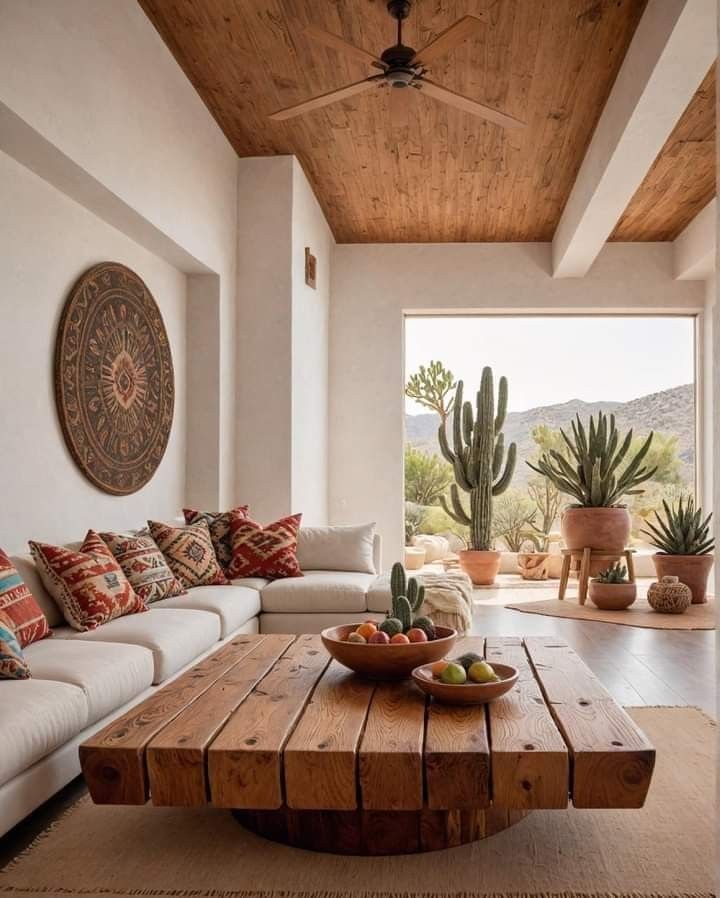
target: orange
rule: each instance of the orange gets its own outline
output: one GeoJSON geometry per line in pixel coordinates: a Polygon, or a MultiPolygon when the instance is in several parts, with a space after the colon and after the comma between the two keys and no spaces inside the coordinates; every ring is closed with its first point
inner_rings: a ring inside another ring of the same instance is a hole
{"type": "Polygon", "coordinates": [[[362,636],[367,640],[377,631],[377,626],[372,622],[365,622],[356,628],[356,633],[362,636]]]}
{"type": "Polygon", "coordinates": [[[401,633],[398,633],[393,636],[390,641],[393,644],[409,644],[410,641],[406,635],[401,633]]]}
{"type": "Polygon", "coordinates": [[[434,678],[439,678],[444,670],[447,666],[449,662],[445,659],[434,662],[431,666],[431,673],[434,678]]]}

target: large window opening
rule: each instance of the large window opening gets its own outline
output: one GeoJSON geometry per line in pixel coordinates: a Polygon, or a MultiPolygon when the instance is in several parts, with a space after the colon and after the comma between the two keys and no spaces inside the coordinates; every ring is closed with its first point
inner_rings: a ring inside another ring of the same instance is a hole
{"type": "MultiPolygon", "coordinates": [[[[624,499],[632,515],[632,545],[640,552],[651,551],[643,527],[665,500],[671,503],[697,491],[696,439],[695,318],[687,316],[407,316],[405,327],[405,515],[407,543],[417,534],[441,534],[448,537],[453,549],[463,548],[468,528],[458,523],[442,508],[454,480],[452,468],[443,458],[438,441],[438,428],[451,406],[457,380],[464,381],[466,399],[474,400],[484,365],[492,367],[496,386],[503,374],[509,385],[508,413],[504,429],[506,444],[517,443],[517,462],[511,485],[494,503],[493,538],[498,549],[509,551],[547,550],[549,545],[559,540],[559,521],[563,508],[573,500],[527,466],[546,449],[563,447],[561,428],[570,435],[572,420],[578,416],[585,426],[599,412],[614,416],[622,436],[632,427],[634,444],[639,447],[652,430],[655,435],[646,462],[657,471],[640,494],[624,499]]],[[[452,429],[452,415],[445,425],[449,435],[452,429]]]]}

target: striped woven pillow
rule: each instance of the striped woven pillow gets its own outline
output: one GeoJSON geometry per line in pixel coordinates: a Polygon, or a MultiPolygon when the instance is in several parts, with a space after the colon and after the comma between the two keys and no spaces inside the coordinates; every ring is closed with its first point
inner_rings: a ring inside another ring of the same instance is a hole
{"type": "Polygon", "coordinates": [[[0,680],[29,679],[30,671],[21,649],[14,627],[12,619],[5,612],[0,612],[0,680]]]}
{"type": "Polygon", "coordinates": [[[4,551],[0,548],[0,612],[6,614],[12,623],[15,635],[21,648],[52,634],[44,614],[27,586],[4,551]]]}

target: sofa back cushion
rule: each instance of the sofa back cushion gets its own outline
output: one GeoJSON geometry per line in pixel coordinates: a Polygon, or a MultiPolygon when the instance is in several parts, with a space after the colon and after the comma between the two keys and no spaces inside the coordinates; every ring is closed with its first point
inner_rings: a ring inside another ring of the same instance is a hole
{"type": "Polygon", "coordinates": [[[302,570],[353,571],[375,574],[374,552],[375,522],[367,524],[352,526],[300,527],[298,536],[297,557],[302,570]]]}
{"type": "Polygon", "coordinates": [[[50,628],[62,625],[64,621],[62,612],[59,606],[46,589],[31,553],[23,554],[10,556],[10,560],[30,591],[44,615],[50,628]]]}

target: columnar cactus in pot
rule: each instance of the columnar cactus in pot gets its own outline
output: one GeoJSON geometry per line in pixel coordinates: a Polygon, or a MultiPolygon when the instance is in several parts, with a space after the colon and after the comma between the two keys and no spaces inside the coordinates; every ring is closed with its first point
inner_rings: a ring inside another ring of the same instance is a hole
{"type": "Polygon", "coordinates": [[[453,467],[455,482],[451,487],[450,504],[441,496],[441,503],[445,511],[457,522],[468,527],[470,549],[460,553],[460,565],[476,584],[485,585],[493,583],[500,566],[500,552],[493,551],[492,534],[493,500],[507,489],[514,473],[516,460],[516,443],[511,443],[506,452],[503,429],[507,409],[508,385],[505,377],[500,378],[496,405],[492,369],[486,366],[482,372],[480,388],[476,396],[475,409],[469,401],[463,402],[463,381],[458,382],[453,408],[452,450],[444,426],[439,427],[438,437],[442,454],[453,467]],[[466,509],[460,495],[460,489],[469,494],[470,510],[466,509]]]}

